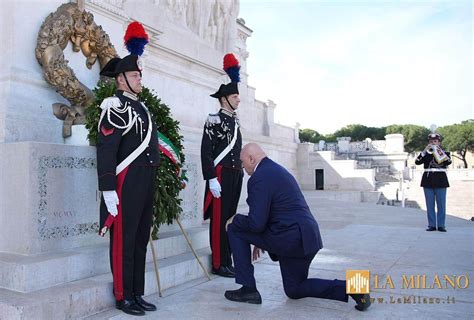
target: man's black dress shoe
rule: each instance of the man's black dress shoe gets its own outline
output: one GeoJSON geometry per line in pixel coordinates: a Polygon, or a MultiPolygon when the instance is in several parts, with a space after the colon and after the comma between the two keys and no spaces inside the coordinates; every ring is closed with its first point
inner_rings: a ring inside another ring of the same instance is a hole
{"type": "Polygon", "coordinates": [[[369,294],[349,294],[350,297],[355,300],[356,303],[355,308],[356,309],[359,311],[363,311],[367,310],[370,306],[371,305],[370,296],[369,294]]]}
{"type": "Polygon", "coordinates": [[[123,299],[125,300],[117,301],[116,304],[116,308],[123,311],[123,312],[128,314],[137,316],[141,316],[145,315],[145,313],[143,309],[133,300],[129,300],[123,299]]]}
{"type": "Polygon", "coordinates": [[[259,292],[255,289],[255,291],[249,292],[245,291],[244,287],[241,288],[236,290],[229,290],[225,291],[225,297],[229,300],[239,302],[244,302],[254,304],[261,304],[262,300],[259,292]]]}
{"type": "Polygon", "coordinates": [[[431,226],[427,228],[426,231],[436,231],[436,227],[431,227],[431,226]]]}
{"type": "Polygon", "coordinates": [[[438,227],[438,231],[443,232],[447,232],[446,228],[444,227],[438,227]]]}
{"type": "Polygon", "coordinates": [[[235,273],[227,267],[225,266],[220,266],[219,269],[216,269],[212,268],[212,273],[223,277],[233,278],[235,277],[235,273]]]}
{"type": "Polygon", "coordinates": [[[157,309],[157,307],[153,304],[146,301],[141,297],[143,296],[135,296],[134,299],[136,303],[140,307],[145,311],[156,311],[157,309]]]}

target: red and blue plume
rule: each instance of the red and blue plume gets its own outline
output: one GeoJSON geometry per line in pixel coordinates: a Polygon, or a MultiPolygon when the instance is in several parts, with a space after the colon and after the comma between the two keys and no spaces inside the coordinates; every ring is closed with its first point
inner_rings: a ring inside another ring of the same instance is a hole
{"type": "Polygon", "coordinates": [[[144,29],[143,25],[136,21],[134,21],[128,25],[124,38],[124,42],[127,49],[131,54],[140,56],[143,54],[145,45],[150,41],[148,35],[144,29]]]}
{"type": "Polygon", "coordinates": [[[239,62],[236,58],[232,53],[229,53],[224,56],[223,67],[225,72],[227,73],[231,80],[231,82],[236,82],[236,83],[240,82],[240,67],[239,62]]]}

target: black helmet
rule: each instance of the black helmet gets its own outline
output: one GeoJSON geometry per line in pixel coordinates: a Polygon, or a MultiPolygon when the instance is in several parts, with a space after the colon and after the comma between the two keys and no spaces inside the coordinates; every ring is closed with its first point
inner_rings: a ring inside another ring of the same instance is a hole
{"type": "Polygon", "coordinates": [[[436,139],[440,141],[442,140],[442,136],[438,133],[430,133],[428,136],[428,140],[436,140],[436,139]]]}
{"type": "Polygon", "coordinates": [[[118,58],[112,58],[105,66],[100,73],[101,76],[115,77],[121,73],[132,71],[137,71],[142,72],[142,67],[140,57],[137,55],[128,55],[122,59],[118,58]]]}

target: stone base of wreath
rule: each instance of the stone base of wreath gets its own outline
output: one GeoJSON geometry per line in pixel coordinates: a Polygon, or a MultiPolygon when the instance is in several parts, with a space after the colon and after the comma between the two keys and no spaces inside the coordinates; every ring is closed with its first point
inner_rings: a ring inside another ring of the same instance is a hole
{"type": "MultiPolygon", "coordinates": [[[[112,291],[112,276],[109,269],[108,254],[108,244],[102,244],[78,249],[40,255],[34,257],[0,254],[0,274],[8,274],[9,281],[14,283],[2,283],[2,286],[11,286],[11,289],[0,289],[0,314],[7,319],[73,319],[85,317],[113,307],[115,303],[112,291]]],[[[166,289],[200,278],[205,277],[197,261],[194,257],[180,231],[172,231],[161,234],[161,239],[153,241],[159,258],[158,262],[160,273],[161,287],[166,296],[166,289]]],[[[204,227],[195,227],[187,230],[189,236],[200,257],[206,268],[210,269],[210,250],[208,246],[208,229],[204,227]]],[[[146,272],[146,282],[145,295],[157,293],[158,289],[150,250],[148,250],[146,272]]]]}
{"type": "MultiPolygon", "coordinates": [[[[99,196],[97,192],[96,151],[94,147],[83,145],[70,145],[30,142],[0,144],[2,158],[0,174],[0,207],[5,213],[0,225],[0,317],[7,319],[53,319],[78,318],[99,312],[113,306],[114,301],[108,251],[109,237],[101,238],[97,234],[99,196]]],[[[159,234],[160,239],[154,241],[159,266],[162,290],[205,276],[199,265],[190,251],[186,240],[177,226],[164,225],[159,234]]],[[[210,269],[210,255],[207,226],[201,224],[199,217],[191,217],[197,214],[195,197],[199,194],[196,183],[184,195],[184,221],[192,242],[206,268],[210,269]]],[[[146,295],[158,292],[150,247],[147,258],[146,295]]],[[[198,174],[192,169],[193,176],[198,174]]]]}

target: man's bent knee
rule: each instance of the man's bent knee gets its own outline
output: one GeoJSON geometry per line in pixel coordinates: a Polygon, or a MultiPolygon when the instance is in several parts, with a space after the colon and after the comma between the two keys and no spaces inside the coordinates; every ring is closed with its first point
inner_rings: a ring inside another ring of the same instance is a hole
{"type": "Polygon", "coordinates": [[[295,286],[285,286],[284,289],[286,295],[291,299],[298,299],[302,298],[302,296],[297,287],[295,286]]]}

